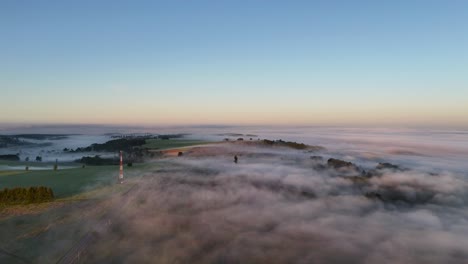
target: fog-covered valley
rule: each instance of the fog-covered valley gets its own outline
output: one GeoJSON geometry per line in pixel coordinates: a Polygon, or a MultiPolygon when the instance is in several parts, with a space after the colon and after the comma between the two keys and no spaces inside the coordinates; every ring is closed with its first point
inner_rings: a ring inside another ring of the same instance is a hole
{"type": "Polygon", "coordinates": [[[260,146],[254,143],[236,141],[211,146],[191,148],[182,157],[165,159],[170,165],[163,169],[147,172],[130,196],[114,198],[110,207],[113,222],[91,250],[87,260],[93,262],[108,260],[119,262],[198,263],[465,263],[468,259],[468,183],[465,175],[447,171],[436,174],[417,169],[403,169],[383,166],[374,161],[374,175],[361,176],[361,163],[355,162],[357,168],[344,166],[334,167],[327,158],[318,159],[322,152],[260,146]],[[234,155],[238,156],[238,164],[232,161],[234,155]]]}
{"type": "MultiPolygon", "coordinates": [[[[417,129],[396,129],[260,127],[177,127],[173,128],[133,128],[121,133],[150,135],[173,134],[182,135],[180,140],[203,140],[201,145],[157,150],[158,155],[145,157],[144,162],[134,168],[125,166],[125,183],[108,185],[113,194],[99,195],[110,191],[98,189],[92,194],[98,197],[71,203],[65,202],[41,214],[39,222],[46,226],[52,221],[56,227],[44,229],[39,236],[31,238],[49,245],[41,250],[41,255],[30,258],[42,263],[78,256],[83,263],[332,263],[466,263],[468,259],[468,181],[468,136],[467,132],[417,129]],[[65,221],[50,217],[48,212],[59,212],[68,209],[74,216],[65,221]],[[68,249],[64,251],[60,236],[75,237],[67,242],[68,249]],[[75,207],[87,211],[87,215],[80,215],[75,207]],[[87,235],[72,236],[70,231],[87,235]],[[75,226],[66,232],[68,226],[75,226]]],[[[94,134],[83,131],[52,139],[26,140],[34,144],[3,148],[2,153],[19,152],[21,156],[42,154],[46,161],[75,159],[80,155],[104,154],[100,152],[64,153],[63,148],[81,148],[112,139],[110,130],[94,134]]],[[[99,172],[98,177],[116,177],[118,170],[117,166],[99,172]]],[[[5,234],[18,221],[14,216],[2,227],[5,234]]],[[[2,246],[13,251],[20,245],[20,241],[2,246]]],[[[74,178],[92,171],[92,166],[80,171],[74,178]]],[[[90,182],[85,190],[94,190],[90,182]]],[[[61,167],[61,173],[66,173],[67,167],[61,167]]]]}

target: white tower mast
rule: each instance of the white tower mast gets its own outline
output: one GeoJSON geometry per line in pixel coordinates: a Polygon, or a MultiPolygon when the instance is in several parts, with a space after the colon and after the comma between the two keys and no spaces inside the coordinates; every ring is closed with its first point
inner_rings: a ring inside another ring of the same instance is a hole
{"type": "Polygon", "coordinates": [[[120,164],[119,179],[119,183],[123,183],[123,176],[124,178],[123,173],[123,153],[124,152],[120,151],[120,164]]]}

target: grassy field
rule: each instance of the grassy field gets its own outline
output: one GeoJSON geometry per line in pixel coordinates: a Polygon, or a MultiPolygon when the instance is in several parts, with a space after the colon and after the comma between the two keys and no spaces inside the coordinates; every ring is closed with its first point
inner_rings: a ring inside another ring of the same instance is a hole
{"type": "MultiPolygon", "coordinates": [[[[56,197],[61,198],[74,195],[100,187],[116,183],[119,171],[119,166],[88,166],[84,168],[67,169],[55,171],[51,170],[23,171],[0,171],[0,188],[24,187],[33,186],[44,186],[52,188],[56,197]]],[[[149,168],[147,164],[135,164],[131,167],[125,167],[124,172],[126,178],[138,177],[143,169],[149,168]]]]}
{"type": "Polygon", "coordinates": [[[192,146],[205,144],[214,143],[214,142],[203,141],[197,140],[193,140],[173,139],[167,140],[155,139],[151,139],[146,141],[146,143],[143,147],[151,149],[158,149],[162,150],[165,149],[176,148],[192,146]]]}
{"type": "MultiPolygon", "coordinates": [[[[54,163],[13,161],[0,161],[0,166],[4,166],[4,170],[0,170],[0,189],[6,188],[36,186],[46,186],[53,189],[56,199],[52,202],[22,205],[10,205],[0,206],[0,263],[55,263],[85,234],[94,228],[93,222],[88,223],[88,219],[99,219],[100,214],[104,214],[109,210],[108,205],[114,195],[119,195],[125,192],[138,182],[137,178],[168,165],[159,162],[135,163],[131,167],[125,166],[124,170],[125,184],[116,184],[120,166],[87,166],[83,169],[80,164],[64,163],[59,165],[59,170],[55,171],[51,169],[54,163]],[[47,168],[46,170],[15,170],[10,167],[25,166],[47,168]],[[60,169],[61,166],[76,166],[78,168],[60,169]],[[12,255],[19,256],[23,261],[12,255]]],[[[204,143],[199,141],[167,140],[155,142],[149,142],[154,148],[169,148],[194,145],[204,143]]]]}
{"type": "Polygon", "coordinates": [[[131,167],[124,167],[124,173],[126,181],[124,184],[116,184],[120,166],[88,166],[84,168],[68,169],[55,171],[51,170],[25,171],[5,171],[0,178],[0,188],[20,186],[33,186],[44,185],[52,188],[57,198],[52,202],[48,202],[36,204],[0,206],[0,257],[0,263],[54,263],[70,249],[85,233],[93,229],[92,223],[88,223],[88,218],[97,219],[99,214],[106,212],[105,204],[112,196],[122,193],[131,188],[134,184],[132,180],[158,167],[157,164],[148,163],[144,164],[135,164],[131,167]],[[9,254],[20,256],[24,261],[19,260],[9,254]]]}
{"type": "Polygon", "coordinates": [[[54,163],[55,162],[43,162],[27,161],[29,162],[23,161],[16,161],[0,160],[0,165],[19,166],[29,166],[48,167],[52,167],[54,163]]]}
{"type": "MultiPolygon", "coordinates": [[[[99,215],[108,211],[107,204],[113,196],[123,193],[135,184],[137,178],[170,165],[160,162],[134,163],[132,167],[124,166],[125,184],[116,184],[120,166],[87,166],[82,169],[80,164],[59,164],[59,171],[52,170],[54,163],[41,162],[5,161],[0,161],[0,166],[4,166],[4,170],[0,170],[0,189],[6,188],[36,186],[46,186],[52,188],[57,199],[51,202],[37,204],[0,206],[0,263],[54,263],[70,249],[83,235],[93,229],[93,223],[88,223],[88,218],[99,219],[99,215]],[[28,165],[31,170],[15,170],[10,167],[23,167],[28,165]],[[60,169],[60,166],[75,166],[78,168],[60,169]],[[16,258],[10,254],[19,255],[24,261],[16,258]],[[33,167],[41,167],[42,170],[34,170],[33,167]]],[[[209,142],[190,140],[149,140],[144,147],[152,149],[164,149],[177,148],[205,144],[209,142]]]]}
{"type": "MultiPolygon", "coordinates": [[[[59,164],[59,171],[52,171],[54,162],[37,162],[31,161],[27,162],[21,161],[6,161],[0,160],[0,166],[4,166],[4,170],[0,170],[0,189],[5,188],[39,186],[44,186],[52,188],[56,197],[61,198],[68,197],[100,187],[106,186],[116,182],[118,176],[119,166],[87,166],[82,169],[80,164],[73,163],[59,164]],[[29,166],[31,170],[16,170],[6,166],[18,167],[29,166]],[[61,164],[63,166],[75,166],[78,168],[60,169],[61,164]],[[34,170],[34,167],[46,168],[46,170],[34,170]]],[[[162,150],[165,149],[178,148],[204,144],[213,143],[199,140],[169,139],[170,140],[152,139],[146,141],[145,148],[162,150]]],[[[151,162],[143,164],[135,164],[131,167],[125,167],[125,177],[137,177],[153,166],[151,162]]]]}
{"type": "Polygon", "coordinates": [[[23,171],[13,170],[11,171],[0,171],[0,177],[2,176],[6,176],[19,174],[23,174],[25,172],[23,171]]]}
{"type": "MultiPolygon", "coordinates": [[[[0,257],[0,263],[55,263],[86,233],[93,229],[94,222],[88,223],[89,219],[97,219],[109,211],[108,205],[113,195],[118,195],[131,189],[136,184],[131,179],[142,174],[137,171],[141,168],[128,168],[125,184],[109,184],[101,186],[107,182],[112,183],[114,178],[108,179],[104,178],[89,191],[83,191],[89,188],[89,182],[81,185],[75,178],[71,182],[74,189],[67,193],[68,196],[81,190],[79,194],[44,203],[23,205],[14,205],[3,208],[0,206],[0,257]],[[20,260],[10,254],[21,257],[24,261],[20,260]]],[[[102,168],[102,170],[95,170],[98,168],[90,168],[90,173],[81,174],[77,169],[64,170],[61,176],[68,177],[82,176],[88,174],[84,179],[88,179],[93,176],[99,176],[100,173],[111,174],[109,168],[102,168]]],[[[65,187],[71,187],[62,185],[57,187],[61,191],[66,191],[65,187]]],[[[147,169],[156,167],[145,164],[140,166],[147,169]]],[[[32,172],[22,174],[22,176],[32,176],[32,172]]],[[[46,175],[46,180],[51,180],[50,176],[46,175]]],[[[21,179],[27,183],[27,179],[21,179]]],[[[113,172],[115,168],[111,168],[113,172]]]]}
{"type": "MultiPolygon", "coordinates": [[[[96,219],[100,212],[105,212],[102,204],[105,200],[77,200],[64,203],[59,202],[31,205],[32,208],[25,208],[29,206],[21,206],[20,210],[31,210],[26,214],[22,214],[15,216],[0,219],[0,235],[2,238],[0,242],[0,248],[10,253],[17,255],[31,263],[56,263],[58,259],[62,256],[87,232],[92,229],[92,223],[88,225],[87,220],[90,218],[96,219]],[[40,211],[40,206],[47,207],[40,211]]],[[[14,262],[17,260],[5,254],[0,254],[0,263],[25,263],[23,262],[14,262]]]]}

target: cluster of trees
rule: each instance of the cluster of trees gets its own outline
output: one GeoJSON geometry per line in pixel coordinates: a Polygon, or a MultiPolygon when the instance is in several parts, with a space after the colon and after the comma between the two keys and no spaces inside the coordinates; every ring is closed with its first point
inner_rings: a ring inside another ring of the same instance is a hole
{"type": "Polygon", "coordinates": [[[31,139],[38,140],[59,140],[68,138],[68,135],[60,134],[19,134],[15,135],[12,135],[12,137],[21,138],[31,139]]]}
{"type": "MultiPolygon", "coordinates": [[[[163,139],[167,139],[181,137],[182,135],[177,134],[175,135],[161,135],[156,137],[152,136],[146,136],[130,137],[115,139],[105,142],[107,143],[99,144],[96,143],[86,147],[74,149],[64,148],[63,151],[72,153],[77,152],[89,152],[93,151],[98,152],[112,152],[117,153],[120,151],[124,151],[124,160],[129,163],[142,162],[146,156],[153,157],[157,154],[149,152],[147,148],[143,147],[146,143],[147,139],[152,139],[156,138],[163,139]]],[[[119,165],[119,160],[115,158],[103,158],[98,155],[94,156],[86,156],[74,161],[88,165],[119,165]]]]}
{"type": "Polygon", "coordinates": [[[165,140],[181,138],[185,136],[187,134],[166,134],[154,135],[150,134],[140,135],[131,134],[129,135],[116,135],[112,136],[112,138],[127,139],[158,139],[165,140]]]}
{"type": "MultiPolygon", "coordinates": [[[[0,155],[0,160],[16,161],[20,161],[20,158],[18,154],[7,154],[5,155],[0,155]]],[[[40,156],[36,156],[35,160],[38,162],[42,162],[42,157],[40,156]]],[[[30,159],[31,158],[27,157],[25,159],[26,162],[30,161],[30,159]]]]}
{"type": "MultiPolygon", "coordinates": [[[[42,157],[40,156],[36,156],[35,160],[37,161],[35,162],[42,162],[42,157]]],[[[27,157],[25,159],[26,162],[30,161],[30,159],[31,158],[27,157]]]]}
{"type": "Polygon", "coordinates": [[[185,135],[183,134],[161,134],[163,135],[158,135],[157,138],[159,139],[166,140],[182,138],[185,135]]]}
{"type": "Polygon", "coordinates": [[[268,145],[275,145],[288,147],[290,148],[302,150],[303,149],[307,149],[309,146],[303,143],[291,142],[281,140],[281,139],[276,141],[264,139],[263,142],[268,145]]]}
{"type": "Polygon", "coordinates": [[[93,151],[92,147],[90,146],[86,147],[82,147],[84,148],[79,147],[75,150],[66,148],[63,149],[63,152],[89,152],[93,151]]]}
{"type": "Polygon", "coordinates": [[[34,143],[26,140],[32,139],[35,140],[57,140],[67,138],[67,136],[65,135],[57,135],[35,134],[19,134],[17,135],[0,135],[0,148],[5,148],[15,146],[32,145],[36,145],[45,144],[43,143],[34,143]]]}
{"type": "MultiPolygon", "coordinates": [[[[80,159],[75,160],[75,162],[82,163],[82,164],[98,166],[107,165],[119,165],[120,163],[119,159],[117,158],[104,158],[99,155],[94,155],[96,156],[85,156],[80,159]]],[[[155,153],[151,153],[144,149],[137,149],[132,152],[128,153],[124,153],[124,159],[127,163],[128,166],[132,166],[134,162],[143,162],[145,155],[152,157],[154,157],[155,153]]]]}
{"type": "Polygon", "coordinates": [[[98,144],[96,143],[84,148],[78,148],[75,150],[66,148],[62,150],[65,152],[88,152],[92,151],[103,152],[114,152],[122,150],[122,151],[131,152],[135,147],[139,147],[146,144],[146,138],[131,138],[129,139],[125,138],[120,139],[114,139],[102,144],[98,144]]]}
{"type": "Polygon", "coordinates": [[[327,165],[335,169],[346,168],[350,168],[357,169],[357,166],[351,162],[346,161],[333,158],[329,158],[327,161],[327,165]]]}
{"type": "Polygon", "coordinates": [[[91,156],[86,156],[79,159],[75,161],[77,162],[88,165],[117,165],[119,164],[119,160],[118,159],[110,158],[103,158],[98,155],[97,155],[93,157],[91,156]]]}
{"type": "Polygon", "coordinates": [[[16,161],[19,161],[20,159],[18,155],[16,154],[8,154],[4,155],[0,155],[0,160],[16,161]]]}
{"type": "Polygon", "coordinates": [[[26,188],[22,187],[18,187],[10,189],[6,188],[0,191],[0,204],[24,204],[45,202],[50,201],[54,199],[54,195],[52,189],[44,186],[37,187],[30,187],[26,188]]]}

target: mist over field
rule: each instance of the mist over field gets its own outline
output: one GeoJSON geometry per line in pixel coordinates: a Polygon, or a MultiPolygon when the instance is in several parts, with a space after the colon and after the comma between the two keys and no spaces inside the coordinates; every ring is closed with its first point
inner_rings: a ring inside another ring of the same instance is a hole
{"type": "MultiPolygon", "coordinates": [[[[239,128],[214,129],[220,134],[217,138],[225,137],[221,131],[226,131],[223,133],[235,132],[242,134],[244,139],[249,139],[248,134],[258,135],[252,139],[260,138],[279,139],[301,142],[308,144],[325,146],[332,153],[352,161],[357,160],[364,162],[369,160],[376,161],[391,161],[406,164],[412,167],[416,166],[421,168],[463,171],[468,171],[468,165],[465,161],[468,157],[468,132],[464,130],[456,130],[405,128],[372,128],[326,127],[275,127],[239,128]]],[[[198,130],[206,136],[211,129],[198,130]]],[[[238,138],[232,135],[232,139],[238,138]]]]}
{"type": "MultiPolygon", "coordinates": [[[[222,140],[226,138],[233,140],[240,138],[247,140],[270,139],[274,140],[278,139],[301,142],[312,145],[321,145],[326,147],[328,152],[336,156],[352,161],[358,161],[366,164],[371,161],[370,166],[375,162],[393,162],[422,169],[435,170],[443,170],[463,172],[468,171],[468,163],[464,162],[468,159],[468,131],[460,129],[454,129],[398,128],[382,128],[318,127],[256,126],[179,126],[175,127],[109,126],[62,126],[17,127],[0,129],[0,134],[13,134],[32,133],[71,134],[65,140],[47,141],[50,145],[46,148],[36,148],[35,152],[43,150],[61,151],[65,147],[75,148],[88,146],[93,143],[102,143],[110,139],[109,134],[121,134],[144,133],[166,134],[177,133],[186,134],[186,138],[209,140],[222,140]]],[[[25,151],[25,147],[6,150],[0,148],[1,153],[25,151]]],[[[55,156],[51,156],[50,160],[54,160],[55,156]]]]}
{"type": "Polygon", "coordinates": [[[303,1],[153,1],[26,1],[0,0],[0,211],[0,264],[30,263],[61,264],[81,263],[242,264],[247,263],[468,264],[468,1],[329,1],[325,0],[303,1]]]}
{"type": "MultiPolygon", "coordinates": [[[[132,187],[123,195],[115,195],[96,205],[82,205],[93,210],[74,227],[97,234],[82,259],[83,263],[341,263],[466,263],[468,259],[468,157],[468,132],[452,130],[402,129],[378,129],[323,127],[231,127],[197,127],[135,128],[118,130],[121,134],[143,133],[163,134],[178,133],[185,134],[184,139],[199,139],[218,143],[179,149],[184,156],[162,156],[147,163],[157,162],[158,166],[132,171],[127,184],[132,187]],[[263,139],[294,141],[314,146],[309,149],[297,149],[264,145],[263,139]],[[335,168],[326,162],[330,157],[354,163],[349,169],[335,168]],[[396,167],[379,167],[379,163],[390,163],[396,167]],[[239,162],[233,163],[233,156],[238,156],[239,162]]],[[[59,151],[65,147],[81,147],[108,140],[113,128],[94,128],[91,133],[88,127],[81,130],[60,130],[68,136],[62,139],[41,141],[49,143],[44,147],[58,156],[67,157],[59,151]]],[[[46,235],[51,242],[51,252],[60,247],[57,243],[59,232],[46,235]]],[[[31,153],[39,148],[23,148],[21,153],[31,153]]],[[[20,130],[1,132],[7,134],[28,132],[20,130]]]]}
{"type": "Polygon", "coordinates": [[[365,183],[354,182],[333,169],[316,170],[317,161],[310,160],[311,153],[285,149],[275,150],[226,143],[226,145],[202,147],[188,151],[186,156],[171,161],[173,165],[167,168],[147,173],[138,189],[129,197],[114,199],[110,210],[114,212],[113,225],[91,252],[88,260],[98,262],[110,259],[116,262],[201,263],[465,263],[468,259],[468,184],[466,175],[446,171],[437,175],[414,169],[403,171],[383,170],[380,176],[371,178],[365,183]],[[400,199],[382,201],[364,196],[370,192],[379,192],[391,196],[396,194],[400,199]],[[232,163],[233,154],[240,156],[238,164],[232,163]]]}
{"type": "MultiPolygon", "coordinates": [[[[61,162],[70,162],[82,157],[83,153],[64,153],[63,149],[75,149],[79,147],[86,147],[96,143],[103,143],[111,139],[111,137],[107,135],[62,135],[57,138],[33,139],[20,136],[16,137],[21,141],[25,142],[25,145],[12,146],[8,147],[0,148],[0,154],[17,154],[23,162],[27,158],[34,160],[36,156],[41,156],[43,162],[54,162],[58,160],[61,162]]],[[[88,155],[95,155],[100,153],[93,152],[88,155]]]]}

